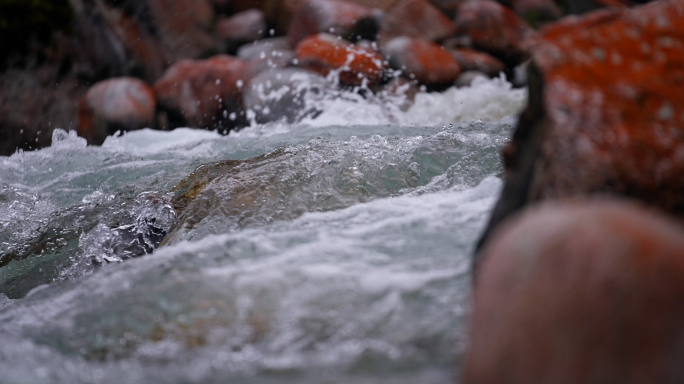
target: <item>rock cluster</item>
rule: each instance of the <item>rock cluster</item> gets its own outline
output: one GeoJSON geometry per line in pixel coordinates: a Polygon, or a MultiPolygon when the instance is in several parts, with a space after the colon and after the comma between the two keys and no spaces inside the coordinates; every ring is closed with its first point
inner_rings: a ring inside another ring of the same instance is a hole
{"type": "Polygon", "coordinates": [[[684,54],[684,0],[663,0],[632,8],[616,7],[558,21],[518,44],[531,58],[529,73],[530,100],[511,141],[504,149],[505,186],[475,257],[475,296],[469,348],[461,378],[463,383],[628,383],[649,382],[672,383],[684,381],[684,311],[679,303],[684,299],[684,199],[680,191],[684,190],[684,114],[678,106],[684,105],[684,54]]]}
{"type": "Polygon", "coordinates": [[[242,127],[252,120],[243,99],[251,80],[262,73],[292,67],[311,71],[329,79],[333,86],[359,93],[392,91],[400,83],[411,82],[411,88],[437,91],[456,85],[467,85],[476,76],[497,76],[502,72],[512,78],[513,68],[529,57],[528,48],[522,41],[533,41],[537,33],[526,20],[536,26],[561,16],[560,7],[551,0],[524,0],[495,2],[491,0],[276,0],[272,1],[180,0],[61,0],[54,2],[34,1],[20,6],[26,25],[4,16],[13,14],[0,3],[1,41],[7,43],[0,61],[0,155],[8,155],[19,149],[27,150],[49,145],[54,127],[100,133],[87,137],[92,145],[102,142],[101,134],[140,128],[136,109],[119,103],[117,116],[130,112],[131,118],[111,120],[88,106],[79,106],[91,87],[114,78],[138,78],[153,88],[157,102],[152,120],[146,119],[145,125],[157,129],[170,129],[180,126],[215,129],[225,132],[242,127]],[[23,43],[10,43],[15,33],[29,38],[23,43]],[[45,18],[47,8],[56,11],[53,18],[45,18]]]}

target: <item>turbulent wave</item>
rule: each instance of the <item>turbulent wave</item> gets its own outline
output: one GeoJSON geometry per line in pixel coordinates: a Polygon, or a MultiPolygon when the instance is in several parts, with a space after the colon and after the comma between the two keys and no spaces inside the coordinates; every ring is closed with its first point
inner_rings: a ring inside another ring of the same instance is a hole
{"type": "Polygon", "coordinates": [[[166,382],[171,383],[215,383],[238,380],[245,383],[378,383],[437,383],[452,380],[464,341],[462,331],[468,311],[470,252],[501,186],[499,150],[512,130],[514,118],[498,118],[519,111],[522,94],[496,79],[438,95],[418,94],[415,105],[444,103],[445,108],[384,111],[371,101],[331,99],[317,122],[256,126],[228,136],[187,129],[164,132],[143,130],[108,138],[103,147],[87,147],[82,139],[58,129],[52,147],[0,159],[0,381],[48,383],[166,382]],[[240,221],[210,210],[204,221],[171,244],[154,250],[178,220],[168,191],[200,165],[228,159],[241,160],[270,153],[284,153],[270,164],[253,162],[238,179],[224,178],[211,185],[217,193],[238,186],[251,192],[270,185],[279,198],[254,200],[252,219],[240,221]]]}

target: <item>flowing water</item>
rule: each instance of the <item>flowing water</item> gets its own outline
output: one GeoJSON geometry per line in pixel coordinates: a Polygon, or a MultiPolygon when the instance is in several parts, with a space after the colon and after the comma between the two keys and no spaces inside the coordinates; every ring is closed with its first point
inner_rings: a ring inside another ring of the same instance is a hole
{"type": "Polygon", "coordinates": [[[184,129],[167,132],[143,130],[108,138],[103,147],[87,147],[82,139],[56,129],[51,147],[0,159],[0,383],[453,383],[463,348],[469,301],[471,251],[501,188],[499,152],[526,100],[525,90],[513,90],[499,78],[439,94],[419,94],[412,108],[402,112],[397,101],[334,97],[317,101],[320,114],[297,123],[253,126],[223,138],[214,132],[184,129]],[[174,210],[171,189],[198,166],[227,159],[246,159],[262,155],[269,161],[250,162],[237,176],[218,179],[207,187],[205,211],[197,224],[176,230],[159,245],[163,235],[184,218],[174,210]]]}

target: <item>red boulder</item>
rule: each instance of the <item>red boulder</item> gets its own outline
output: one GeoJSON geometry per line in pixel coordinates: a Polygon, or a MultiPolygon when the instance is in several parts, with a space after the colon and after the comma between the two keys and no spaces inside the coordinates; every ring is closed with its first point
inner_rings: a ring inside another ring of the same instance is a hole
{"type": "Polygon", "coordinates": [[[352,44],[338,37],[326,34],[321,34],[304,39],[297,47],[296,54],[298,66],[327,76],[332,71],[339,71],[339,80],[350,85],[360,85],[365,82],[369,85],[377,84],[380,80],[384,70],[382,59],[378,53],[363,47],[352,44]]]}
{"type": "Polygon", "coordinates": [[[661,209],[684,220],[684,116],[684,91],[684,54],[684,1],[664,0],[623,11],[603,13],[573,22],[577,29],[562,28],[568,33],[555,33],[552,27],[543,35],[548,37],[534,48],[530,71],[530,102],[527,110],[522,114],[512,140],[504,149],[506,184],[489,226],[490,231],[508,215],[526,205],[545,200],[597,194],[613,194],[631,197],[661,209]]]}
{"type": "Polygon", "coordinates": [[[79,108],[79,119],[77,131],[79,135],[87,139],[89,144],[102,144],[107,136],[111,135],[118,131],[127,131],[154,126],[156,103],[154,91],[145,83],[139,79],[127,77],[109,79],[98,83],[91,87],[81,100],[79,108]]]}
{"type": "Polygon", "coordinates": [[[484,73],[491,77],[497,76],[501,72],[505,71],[505,66],[501,61],[486,53],[466,48],[458,48],[456,49],[448,50],[457,61],[463,71],[476,71],[484,73]]]}
{"type": "Polygon", "coordinates": [[[167,113],[170,126],[184,126],[203,128],[217,128],[221,130],[227,130],[234,127],[241,111],[241,97],[242,90],[249,80],[251,75],[245,62],[236,58],[225,55],[219,55],[206,60],[181,60],[169,68],[161,79],[154,84],[154,89],[158,99],[160,108],[167,113]]]}
{"type": "Polygon", "coordinates": [[[453,22],[444,14],[427,0],[399,0],[386,12],[382,20],[378,40],[381,45],[384,44],[397,37],[404,36],[432,41],[440,41],[449,37],[453,36],[456,30],[453,22]]]}
{"type": "Polygon", "coordinates": [[[521,43],[524,39],[536,33],[533,28],[510,9],[492,0],[465,1],[459,8],[455,22],[458,34],[469,36],[473,47],[479,50],[487,52],[504,61],[507,65],[514,66],[525,60],[528,56],[527,52],[522,48],[521,43]]]}
{"type": "Polygon", "coordinates": [[[402,76],[415,80],[420,84],[434,89],[445,88],[453,84],[460,74],[461,69],[457,61],[448,51],[436,44],[428,41],[406,37],[399,37],[388,42],[383,48],[383,56],[387,58],[391,67],[402,71],[402,76]]]}
{"type": "Polygon", "coordinates": [[[483,252],[484,261],[475,284],[474,310],[471,320],[470,340],[461,383],[528,384],[680,383],[684,377],[684,227],[669,218],[631,203],[610,201],[547,204],[529,210],[503,224],[483,252]]]}
{"type": "Polygon", "coordinates": [[[296,47],[301,41],[310,36],[320,33],[329,33],[345,37],[349,37],[352,33],[358,21],[365,18],[372,18],[373,14],[371,9],[357,4],[339,0],[304,0],[298,6],[293,16],[287,35],[291,46],[296,47]]]}

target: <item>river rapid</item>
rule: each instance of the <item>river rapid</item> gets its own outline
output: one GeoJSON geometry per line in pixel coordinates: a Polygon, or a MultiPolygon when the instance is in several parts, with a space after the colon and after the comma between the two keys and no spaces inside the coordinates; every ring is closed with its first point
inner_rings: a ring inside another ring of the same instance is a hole
{"type": "Polygon", "coordinates": [[[87,147],[83,139],[56,129],[52,147],[0,158],[0,383],[453,383],[465,343],[464,331],[469,309],[471,252],[502,186],[500,149],[510,136],[527,97],[525,89],[512,89],[503,79],[477,80],[472,87],[431,94],[419,93],[413,106],[402,112],[400,100],[336,96],[315,101],[322,113],[293,124],[255,125],[227,136],[203,130],[178,129],[170,132],[143,130],[108,138],[103,147],[87,147]],[[180,240],[141,257],[131,258],[129,232],[135,230],[136,244],[150,252],[159,241],[154,237],[171,228],[176,219],[168,191],[200,165],[227,159],[247,159],[277,150],[290,154],[275,174],[263,176],[284,187],[279,199],[263,199],[258,219],[233,220],[227,217],[208,220],[180,240]]]}

